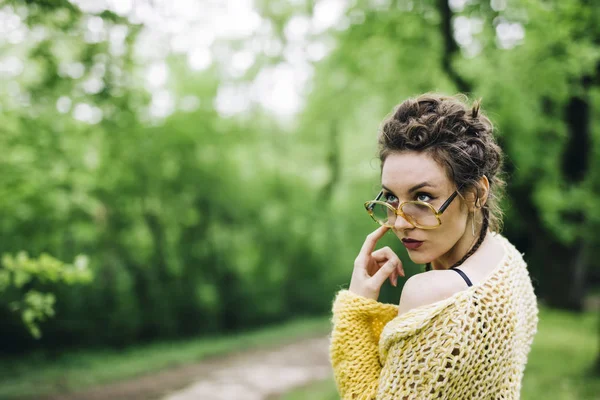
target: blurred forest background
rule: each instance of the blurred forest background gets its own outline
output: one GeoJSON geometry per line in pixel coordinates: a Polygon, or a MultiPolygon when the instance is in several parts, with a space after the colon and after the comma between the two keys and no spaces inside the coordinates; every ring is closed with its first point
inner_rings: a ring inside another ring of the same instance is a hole
{"type": "MultiPolygon", "coordinates": [[[[56,352],[72,348],[123,347],[151,341],[220,334],[282,322],[298,316],[328,314],[335,291],[348,283],[354,259],[366,235],[376,227],[361,205],[377,193],[380,182],[375,140],[379,123],[400,101],[423,92],[466,93],[473,99],[483,98],[483,108],[497,126],[498,139],[507,154],[508,189],[504,233],[525,255],[542,305],[577,313],[592,308],[600,292],[600,36],[600,4],[591,0],[336,0],[175,1],[7,0],[0,2],[0,150],[0,354],[11,357],[41,350],[56,352]]],[[[398,302],[399,290],[387,287],[381,301],[398,302]]],[[[387,243],[408,263],[405,252],[389,237],[387,243]]],[[[423,268],[409,265],[411,275],[423,268]]]]}

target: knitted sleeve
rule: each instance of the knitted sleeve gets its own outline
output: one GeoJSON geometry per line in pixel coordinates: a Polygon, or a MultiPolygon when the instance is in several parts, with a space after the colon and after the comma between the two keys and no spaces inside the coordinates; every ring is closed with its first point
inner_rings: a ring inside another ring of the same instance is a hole
{"type": "Polygon", "coordinates": [[[378,384],[382,367],[379,357],[379,339],[384,326],[398,315],[398,306],[390,304],[381,303],[355,294],[347,290],[342,290],[337,295],[333,305],[332,331],[329,351],[335,379],[341,399],[375,399],[378,389],[378,384]]]}

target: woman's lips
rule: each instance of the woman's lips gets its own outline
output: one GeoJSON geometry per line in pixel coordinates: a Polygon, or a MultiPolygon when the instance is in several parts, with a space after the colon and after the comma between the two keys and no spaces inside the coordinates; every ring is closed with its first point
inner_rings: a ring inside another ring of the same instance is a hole
{"type": "Polygon", "coordinates": [[[420,247],[423,243],[423,241],[419,241],[412,239],[402,239],[402,242],[407,249],[414,250],[420,247]]]}

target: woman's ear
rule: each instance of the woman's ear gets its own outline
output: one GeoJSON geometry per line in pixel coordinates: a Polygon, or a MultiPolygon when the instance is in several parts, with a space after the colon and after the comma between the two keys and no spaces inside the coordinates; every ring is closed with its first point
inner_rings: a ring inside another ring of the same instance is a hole
{"type": "Polygon", "coordinates": [[[479,197],[478,195],[479,202],[477,202],[479,206],[479,208],[483,206],[486,202],[489,194],[489,185],[490,187],[489,181],[486,175],[484,175],[480,178],[479,183],[479,189],[478,187],[479,197]]]}
{"type": "Polygon", "coordinates": [[[468,212],[472,212],[475,210],[478,196],[477,195],[478,190],[477,187],[472,187],[474,188],[471,188],[467,191],[466,192],[464,196],[464,200],[468,208],[468,212]]]}
{"type": "Polygon", "coordinates": [[[477,183],[470,189],[465,193],[464,199],[467,205],[470,213],[471,212],[483,207],[487,200],[489,192],[489,181],[487,176],[483,175],[477,183]]]}

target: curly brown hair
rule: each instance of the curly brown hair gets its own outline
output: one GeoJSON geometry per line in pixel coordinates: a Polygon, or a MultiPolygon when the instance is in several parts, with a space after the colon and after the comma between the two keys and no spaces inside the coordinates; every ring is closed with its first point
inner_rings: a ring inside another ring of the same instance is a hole
{"type": "Polygon", "coordinates": [[[432,156],[446,171],[448,176],[460,190],[461,197],[472,190],[479,199],[480,193],[479,181],[485,174],[490,184],[487,200],[482,206],[483,221],[479,240],[473,248],[457,265],[459,265],[477,249],[483,240],[488,228],[496,232],[500,231],[502,222],[502,214],[499,204],[504,192],[505,182],[502,171],[503,154],[493,135],[494,127],[490,120],[480,109],[481,100],[477,100],[469,107],[467,95],[461,94],[450,96],[434,93],[426,93],[414,98],[409,98],[396,107],[392,115],[383,121],[379,135],[379,155],[382,165],[390,153],[409,151],[424,152],[432,156]]]}

